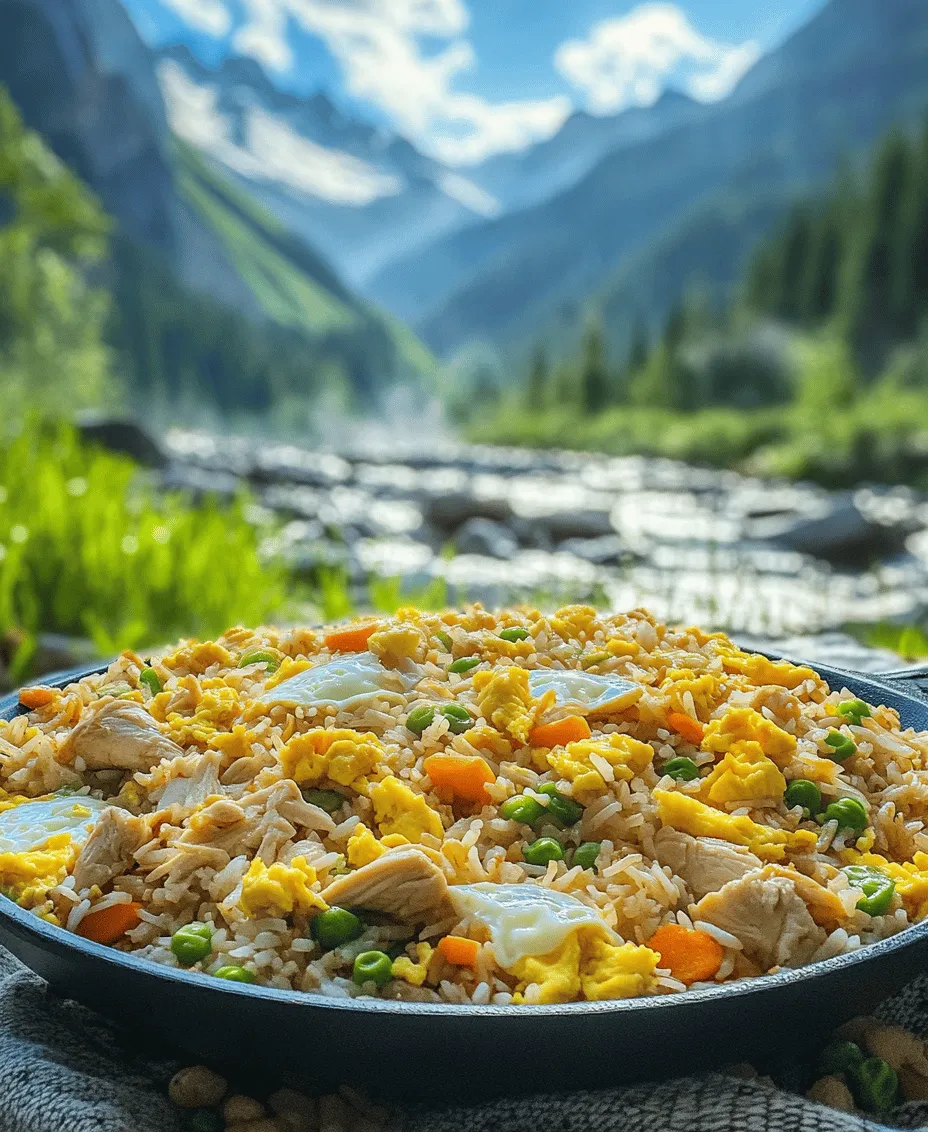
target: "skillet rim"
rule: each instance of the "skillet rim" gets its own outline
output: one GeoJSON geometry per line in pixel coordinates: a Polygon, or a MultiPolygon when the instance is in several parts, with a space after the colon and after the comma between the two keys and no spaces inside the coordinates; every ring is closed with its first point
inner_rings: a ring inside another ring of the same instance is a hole
{"type": "MultiPolygon", "coordinates": [[[[0,943],[7,934],[30,937],[39,950],[54,953],[73,951],[80,957],[120,967],[145,979],[160,980],[166,993],[176,982],[204,993],[227,994],[280,1007],[328,1010],[347,1013],[431,1017],[517,1019],[657,1011],[742,998],[747,995],[775,995],[778,990],[797,983],[821,979],[848,968],[862,967],[928,941],[928,918],[885,939],[802,967],[679,994],[593,1002],[508,1006],[490,1004],[405,1002],[368,997],[344,998],[323,995],[316,992],[238,984],[198,972],[168,967],[84,938],[41,919],[0,894],[0,943]]],[[[807,664],[833,687],[840,681],[852,691],[857,687],[880,692],[888,706],[910,705],[924,714],[928,731],[928,702],[868,674],[821,665],[807,664]]],[[[43,683],[57,688],[107,670],[108,664],[98,664],[48,676],[43,683]]],[[[20,715],[18,691],[0,697],[0,721],[20,715]]]]}

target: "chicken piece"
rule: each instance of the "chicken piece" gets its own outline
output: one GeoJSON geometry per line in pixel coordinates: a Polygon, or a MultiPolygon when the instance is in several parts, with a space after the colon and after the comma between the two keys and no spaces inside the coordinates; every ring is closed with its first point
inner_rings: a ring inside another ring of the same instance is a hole
{"type": "Polygon", "coordinates": [[[210,796],[222,794],[218,774],[221,757],[219,752],[212,751],[198,757],[194,756],[196,760],[194,773],[188,777],[177,776],[169,779],[156,805],[160,811],[174,806],[178,806],[185,810],[197,809],[205,803],[210,796]]]}
{"type": "Polygon", "coordinates": [[[811,877],[798,872],[795,868],[772,865],[764,868],[764,875],[769,876],[780,876],[792,881],[798,894],[802,898],[815,922],[829,931],[838,927],[848,918],[849,912],[838,895],[811,877]]]}
{"type": "Polygon", "coordinates": [[[654,846],[657,859],[661,865],[668,866],[683,879],[687,887],[697,900],[711,892],[716,892],[729,882],[761,867],[761,860],[750,850],[713,837],[695,837],[669,827],[662,827],[654,837],[654,846]]]}
{"type": "Polygon", "coordinates": [[[400,921],[409,923],[441,918],[448,900],[448,887],[443,872],[422,852],[414,848],[389,851],[374,861],[332,882],[321,894],[328,905],[360,908],[384,913],[400,921]]]}
{"type": "Polygon", "coordinates": [[[239,800],[247,813],[252,817],[253,808],[259,806],[265,813],[276,811],[284,818],[296,826],[330,834],[335,828],[335,822],[323,809],[305,801],[296,783],[290,778],[284,779],[251,794],[246,794],[239,800]]]}
{"type": "Polygon", "coordinates": [[[97,885],[101,888],[116,877],[126,872],[133,862],[133,855],[149,838],[148,824],[144,818],[137,817],[118,807],[110,806],[101,812],[91,833],[76,859],[73,871],[75,886],[78,891],[97,885]]]}
{"type": "Polygon", "coordinates": [[[183,749],[162,734],[152,716],[139,704],[125,700],[112,700],[77,725],[71,733],[60,753],[69,760],[80,756],[89,770],[120,768],[136,771],[148,771],[164,759],[173,759],[184,754],[183,749]]]}
{"type": "Polygon", "coordinates": [[[743,944],[745,955],[756,962],[765,972],[775,966],[800,966],[809,961],[813,953],[825,940],[826,932],[815,923],[793,880],[782,876],[768,876],[766,870],[755,870],[725,884],[718,892],[708,893],[690,911],[693,920],[706,921],[737,937],[743,944]]]}

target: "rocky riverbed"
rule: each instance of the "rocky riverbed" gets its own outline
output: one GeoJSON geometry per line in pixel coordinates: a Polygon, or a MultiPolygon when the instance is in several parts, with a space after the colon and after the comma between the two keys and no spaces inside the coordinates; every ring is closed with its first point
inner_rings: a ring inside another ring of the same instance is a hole
{"type": "Polygon", "coordinates": [[[371,578],[390,579],[413,600],[427,586],[442,587],[450,604],[476,599],[492,606],[525,599],[549,605],[589,599],[619,609],[645,604],[663,619],[726,629],[750,644],[788,640],[793,655],[875,670],[899,665],[893,654],[862,649],[837,630],[848,621],[913,620],[928,606],[928,499],[906,488],[863,487],[852,493],[833,493],[812,485],[765,481],[665,460],[459,445],[446,440],[426,445],[415,435],[398,435],[392,447],[326,451],[176,429],[155,440],[133,425],[112,421],[87,421],[86,436],[147,463],[156,485],[228,499],[246,487],[255,501],[255,519],[276,518],[275,534],[263,544],[266,555],[285,559],[297,573],[318,578],[320,566],[342,572],[363,607],[371,578]]]}
{"type": "Polygon", "coordinates": [[[455,445],[426,448],[404,436],[393,450],[338,453],[174,429],[160,441],[157,474],[162,486],[229,497],[246,485],[260,506],[281,518],[280,532],[265,547],[267,553],[284,557],[298,572],[312,573],[321,565],[340,568],[360,593],[371,577],[398,578],[407,593],[443,578],[450,601],[479,600],[490,605],[526,598],[555,601],[594,599],[618,608],[645,604],[664,619],[691,621],[763,638],[818,634],[848,622],[917,617],[928,598],[928,501],[908,488],[864,487],[852,493],[832,493],[812,485],[769,482],[663,460],[455,445]]]}

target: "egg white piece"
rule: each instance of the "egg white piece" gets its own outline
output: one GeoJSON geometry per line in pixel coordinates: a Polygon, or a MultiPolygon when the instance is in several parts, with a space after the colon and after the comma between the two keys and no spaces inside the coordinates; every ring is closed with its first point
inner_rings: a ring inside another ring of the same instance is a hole
{"type": "Polygon", "coordinates": [[[474,917],[489,930],[497,960],[503,968],[510,968],[527,956],[545,955],[560,946],[571,933],[583,927],[596,927],[609,939],[619,939],[596,911],[569,894],[528,883],[510,884],[479,883],[453,886],[448,891],[457,915],[474,917]]]}
{"type": "Polygon", "coordinates": [[[643,694],[644,690],[642,686],[614,675],[596,675],[574,670],[548,669],[537,669],[530,672],[529,683],[532,696],[538,699],[550,690],[555,692],[557,708],[569,708],[580,714],[589,714],[608,710],[619,711],[635,703],[643,694]]]}
{"type": "Polygon", "coordinates": [[[99,813],[111,804],[86,796],[63,796],[50,799],[24,802],[0,813],[0,852],[17,853],[29,852],[41,848],[54,834],[69,833],[73,844],[80,846],[88,839],[99,813]]]}
{"type": "Polygon", "coordinates": [[[372,653],[360,653],[339,658],[303,671],[274,687],[265,698],[265,703],[282,703],[309,706],[333,705],[339,708],[351,707],[385,692],[401,692],[413,686],[418,680],[418,675],[386,668],[372,653]]]}

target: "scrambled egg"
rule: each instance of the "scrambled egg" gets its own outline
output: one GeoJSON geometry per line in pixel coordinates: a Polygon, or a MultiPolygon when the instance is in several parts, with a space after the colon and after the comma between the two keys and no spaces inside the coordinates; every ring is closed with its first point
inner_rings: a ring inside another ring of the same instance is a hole
{"type": "Polygon", "coordinates": [[[313,785],[328,780],[364,793],[369,785],[365,776],[376,769],[384,755],[384,748],[377,736],[371,732],[363,734],[352,730],[315,728],[304,734],[294,737],[281,749],[279,756],[284,774],[301,785],[313,785]]]}
{"type": "Polygon", "coordinates": [[[478,695],[478,705],[482,715],[502,731],[506,732],[523,744],[527,743],[529,732],[533,725],[538,704],[530,694],[528,670],[513,665],[502,669],[477,672],[473,678],[473,686],[478,695]]]}
{"type": "Polygon", "coordinates": [[[168,669],[186,668],[190,673],[201,674],[215,663],[224,668],[235,666],[230,652],[217,642],[199,642],[187,641],[172,654],[164,658],[161,663],[168,669]]]}
{"type": "Polygon", "coordinates": [[[510,971],[521,981],[517,993],[520,997],[529,983],[536,983],[539,987],[538,1002],[545,1004],[571,1001],[581,996],[589,1001],[638,997],[654,988],[655,969],[659,966],[660,956],[649,948],[631,943],[613,945],[595,931],[581,929],[568,936],[561,945],[546,955],[524,957],[510,971]]]}
{"type": "Polygon", "coordinates": [[[610,657],[629,657],[637,655],[641,650],[637,642],[618,638],[612,638],[605,644],[605,650],[609,653],[610,657]]]}
{"type": "Polygon", "coordinates": [[[353,831],[348,840],[346,848],[348,863],[354,867],[358,868],[370,863],[382,856],[388,849],[409,843],[407,838],[398,834],[389,834],[380,840],[363,823],[359,823],[353,831]]]}
{"type": "Polygon", "coordinates": [[[369,792],[374,808],[375,819],[382,834],[402,836],[414,844],[419,844],[426,833],[441,839],[444,831],[440,815],[430,808],[422,796],[415,793],[397,778],[391,776],[371,786],[369,792]]]}
{"type": "Polygon", "coordinates": [[[401,661],[408,659],[420,662],[425,659],[428,649],[428,643],[424,632],[413,625],[400,625],[373,633],[368,640],[368,649],[377,656],[385,664],[391,667],[397,667],[401,661]]]}
{"type": "Polygon", "coordinates": [[[814,679],[817,684],[822,684],[821,678],[808,667],[796,666],[787,661],[772,661],[765,657],[735,650],[729,654],[726,649],[722,656],[722,663],[726,672],[748,676],[754,685],[776,685],[793,690],[808,679],[814,679]]]}
{"type": "Polygon", "coordinates": [[[285,655],[279,667],[265,682],[265,688],[268,692],[293,677],[313,667],[312,661],[305,659],[296,659],[285,655]]]}
{"type": "Polygon", "coordinates": [[[327,906],[320,896],[310,888],[317,880],[316,870],[305,862],[304,857],[295,857],[289,864],[275,863],[268,868],[260,858],[255,858],[242,881],[242,890],[238,905],[248,918],[264,914],[283,916],[295,912],[304,914],[314,910],[325,910],[327,906]]]}
{"type": "Polygon", "coordinates": [[[37,898],[43,898],[46,892],[64,880],[74,855],[70,834],[63,832],[51,836],[41,848],[21,853],[10,852],[0,853],[0,887],[10,898],[29,905],[37,898]]]}
{"type": "Polygon", "coordinates": [[[757,744],[748,743],[741,749],[727,753],[701,783],[700,797],[716,806],[735,802],[743,804],[769,798],[779,798],[786,789],[786,780],[775,764],[762,753],[758,755],[753,749],[757,744]]]}
{"type": "Polygon", "coordinates": [[[805,829],[792,832],[772,828],[756,823],[746,816],[736,816],[724,813],[692,797],[680,792],[656,789],[653,794],[658,806],[658,816],[663,824],[696,837],[713,837],[749,848],[763,860],[780,861],[789,853],[811,852],[816,842],[816,834],[805,829]]]}
{"type": "Polygon", "coordinates": [[[845,863],[877,867],[886,872],[896,883],[896,889],[911,919],[919,920],[928,915],[928,853],[916,852],[912,862],[898,863],[890,861],[881,855],[870,852],[860,852],[854,849],[847,849],[841,855],[845,863]]]}
{"type": "Polygon", "coordinates": [[[551,628],[564,640],[588,640],[595,634],[597,627],[597,611],[593,607],[581,605],[571,605],[558,610],[550,619],[551,628]]]}
{"type": "Polygon", "coordinates": [[[660,686],[662,691],[667,693],[671,710],[688,715],[688,710],[683,698],[686,692],[691,693],[697,714],[702,719],[707,718],[723,698],[719,677],[711,673],[698,674],[691,669],[670,669],[660,686]]]}
{"type": "Polygon", "coordinates": [[[654,753],[651,746],[624,734],[614,733],[603,739],[580,740],[569,744],[564,749],[556,748],[547,753],[547,762],[561,777],[573,782],[575,790],[603,792],[606,788],[606,782],[593,760],[594,756],[605,760],[612,769],[615,779],[629,781],[650,765],[654,753]]]}
{"type": "Polygon", "coordinates": [[[777,726],[760,713],[750,708],[732,708],[719,719],[713,720],[707,725],[702,744],[703,750],[719,753],[730,753],[747,756],[753,761],[765,755],[779,767],[787,766],[797,749],[797,741],[795,737],[777,726]]]}
{"type": "Polygon", "coordinates": [[[197,703],[193,717],[188,717],[173,711],[166,718],[168,737],[182,747],[192,744],[206,745],[219,732],[228,730],[241,711],[237,691],[220,680],[207,680],[202,685],[204,691],[197,703]]]}
{"type": "Polygon", "coordinates": [[[433,948],[427,943],[421,942],[416,945],[417,962],[415,962],[408,956],[402,955],[393,960],[392,971],[393,978],[398,978],[418,987],[424,983],[428,973],[428,966],[433,953],[433,948]]]}

